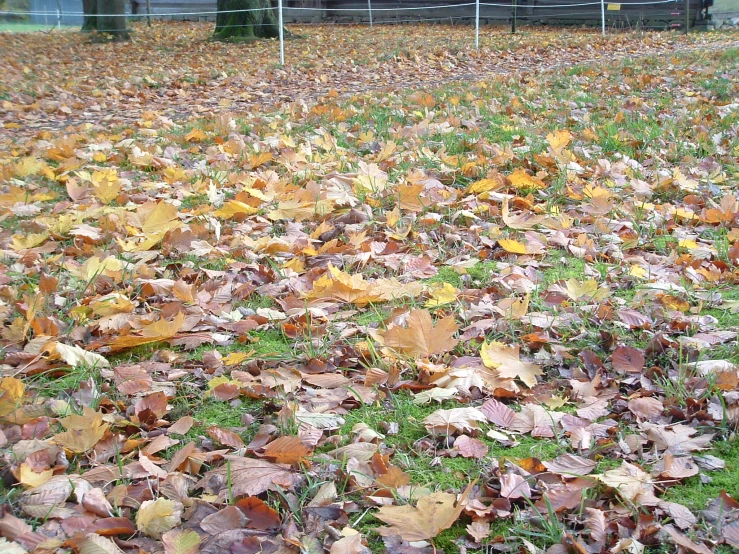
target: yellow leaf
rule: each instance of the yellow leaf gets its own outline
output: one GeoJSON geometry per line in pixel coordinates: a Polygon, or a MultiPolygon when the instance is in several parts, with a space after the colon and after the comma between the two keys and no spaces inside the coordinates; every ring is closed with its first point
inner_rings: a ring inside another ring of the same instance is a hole
{"type": "Polygon", "coordinates": [[[513,187],[521,189],[541,189],[546,188],[547,185],[540,179],[530,175],[522,168],[518,168],[510,175],[508,177],[513,187]]]}
{"type": "Polygon", "coordinates": [[[47,482],[53,475],[53,469],[48,469],[41,472],[36,472],[25,462],[23,462],[20,467],[20,477],[19,481],[22,485],[33,488],[40,486],[47,482]]]}
{"type": "Polygon", "coordinates": [[[160,497],[156,500],[148,500],[143,502],[140,507],[136,517],[136,526],[139,531],[148,536],[157,539],[161,538],[163,534],[180,524],[182,513],[182,507],[180,503],[175,504],[174,501],[160,497]]]}
{"type": "Polygon", "coordinates": [[[185,137],[186,142],[201,142],[206,138],[206,134],[200,129],[194,127],[185,137]]]}
{"type": "Polygon", "coordinates": [[[166,232],[157,232],[148,234],[142,237],[138,237],[131,240],[125,241],[117,237],[116,236],[116,241],[124,252],[144,252],[150,250],[160,242],[165,236],[166,232]]]}
{"type": "Polygon", "coordinates": [[[174,529],[163,534],[162,539],[165,554],[198,554],[201,539],[197,532],[192,530],[174,529]]]}
{"type": "Polygon", "coordinates": [[[678,245],[683,248],[690,249],[694,249],[698,248],[698,244],[694,241],[689,239],[682,239],[684,240],[680,240],[678,245]]]}
{"type": "Polygon", "coordinates": [[[80,266],[76,266],[68,264],[64,267],[75,277],[84,281],[89,281],[102,273],[112,278],[121,272],[123,267],[122,262],[113,256],[110,256],[102,260],[97,255],[89,258],[80,266]]]}
{"type": "Polygon", "coordinates": [[[22,178],[36,174],[45,166],[45,163],[33,157],[24,157],[14,164],[15,176],[22,178]]]}
{"type": "Polygon", "coordinates": [[[487,178],[471,183],[466,190],[466,193],[471,194],[479,194],[484,192],[488,192],[500,189],[505,184],[502,180],[487,178]]]}
{"type": "Polygon", "coordinates": [[[73,414],[59,420],[66,430],[52,437],[51,441],[74,453],[81,454],[92,449],[105,434],[109,427],[107,424],[103,423],[103,413],[95,411],[87,407],[83,407],[83,415],[73,414]]]}
{"type": "Polygon", "coordinates": [[[400,211],[398,206],[395,206],[392,211],[386,213],[386,222],[387,226],[393,228],[397,224],[401,217],[400,211]]]}
{"type": "Polygon", "coordinates": [[[165,182],[171,185],[177,182],[183,182],[187,180],[187,175],[183,169],[179,167],[166,167],[162,172],[165,182]]]}
{"type": "Polygon", "coordinates": [[[151,202],[140,206],[135,214],[130,214],[130,222],[141,230],[145,236],[153,233],[163,233],[178,228],[181,224],[177,216],[178,211],[175,206],[166,202],[151,202]]]}
{"type": "Polygon", "coordinates": [[[425,304],[426,307],[436,307],[454,302],[457,300],[458,291],[454,286],[449,283],[441,283],[429,292],[431,297],[425,304]]]}
{"type": "Polygon", "coordinates": [[[497,242],[504,250],[510,253],[517,254],[527,254],[526,246],[522,243],[518,241],[510,239],[501,239],[497,242]]]}
{"type": "Polygon", "coordinates": [[[537,382],[536,376],[543,374],[540,366],[534,363],[524,362],[520,360],[519,353],[519,345],[509,346],[496,341],[489,343],[484,343],[480,351],[483,362],[486,367],[496,370],[499,377],[506,379],[519,379],[529,387],[534,387],[537,382]]]}
{"type": "Polygon", "coordinates": [[[590,279],[583,282],[579,282],[573,278],[565,281],[566,293],[572,300],[577,301],[584,298],[594,299],[598,299],[602,297],[604,293],[608,293],[605,289],[601,292],[596,281],[594,279],[590,279]]]}
{"type": "Polygon", "coordinates": [[[629,274],[632,276],[639,278],[644,278],[647,276],[647,272],[642,266],[638,265],[635,264],[630,267],[629,274]]]}
{"type": "Polygon", "coordinates": [[[114,172],[95,172],[93,175],[93,193],[103,204],[108,204],[117,198],[121,190],[121,184],[114,172]]]}
{"type": "Polygon", "coordinates": [[[121,313],[129,313],[133,312],[135,305],[127,296],[119,293],[112,293],[92,300],[89,305],[93,312],[97,316],[109,316],[121,313]]]}
{"type": "Polygon", "coordinates": [[[571,133],[567,130],[558,130],[551,134],[551,133],[546,136],[547,140],[552,149],[556,151],[560,150],[566,147],[572,139],[571,133]]]}
{"type": "Polygon", "coordinates": [[[693,219],[698,219],[698,215],[693,211],[681,208],[677,208],[674,213],[675,217],[678,217],[690,220],[693,219]]]}
{"type": "Polygon", "coordinates": [[[116,337],[109,345],[111,352],[124,350],[135,346],[157,342],[164,341],[175,336],[184,323],[185,317],[183,313],[179,312],[171,322],[163,319],[144,327],[140,336],[130,335],[116,337]]]}
{"type": "Polygon", "coordinates": [[[526,296],[520,300],[514,297],[505,298],[498,302],[496,306],[497,310],[502,315],[508,319],[520,320],[527,313],[530,300],[529,294],[526,294],[526,296]]]}
{"type": "Polygon", "coordinates": [[[670,309],[682,312],[687,312],[690,308],[690,304],[686,301],[678,297],[671,295],[662,295],[659,299],[662,305],[670,309]]]}
{"type": "Polygon", "coordinates": [[[42,232],[40,233],[33,233],[26,235],[14,235],[11,237],[12,241],[11,248],[16,251],[20,251],[38,246],[45,242],[50,236],[48,232],[42,232]]]}
{"type": "Polygon", "coordinates": [[[222,361],[226,366],[239,364],[247,359],[251,356],[251,352],[245,352],[232,352],[227,355],[222,361]]]}
{"type": "Polygon", "coordinates": [[[220,218],[229,219],[238,214],[241,214],[249,216],[258,213],[259,209],[242,202],[234,200],[230,200],[225,203],[223,207],[214,213],[215,216],[220,218]]]}
{"type": "Polygon", "coordinates": [[[420,196],[424,189],[424,184],[419,184],[415,185],[409,184],[398,186],[399,204],[400,208],[409,211],[420,211],[430,204],[430,199],[420,196]]]}
{"type": "Polygon", "coordinates": [[[25,393],[25,387],[22,381],[14,377],[4,377],[0,382],[0,418],[8,415],[17,410],[20,406],[25,393]]]}
{"type": "Polygon", "coordinates": [[[107,161],[107,157],[105,153],[98,151],[93,156],[93,161],[94,161],[98,163],[103,163],[107,161]]]}

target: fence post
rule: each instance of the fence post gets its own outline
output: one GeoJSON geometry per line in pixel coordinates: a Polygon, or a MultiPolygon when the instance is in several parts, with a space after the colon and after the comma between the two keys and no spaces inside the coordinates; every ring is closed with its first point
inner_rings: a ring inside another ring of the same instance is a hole
{"type": "Polygon", "coordinates": [[[278,0],[278,14],[279,32],[280,54],[280,62],[283,67],[285,63],[284,58],[284,42],[283,19],[282,0],[278,0]]]}
{"type": "Polygon", "coordinates": [[[479,22],[480,0],[476,0],[475,13],[475,46],[476,50],[479,50],[479,22]]]}
{"type": "Polygon", "coordinates": [[[57,11],[57,26],[58,30],[61,30],[61,13],[59,9],[57,7],[56,13],[57,11]]]}
{"type": "Polygon", "coordinates": [[[151,14],[151,7],[150,0],[146,0],[147,18],[148,27],[152,27],[151,14]]]}
{"type": "Polygon", "coordinates": [[[511,23],[511,30],[512,34],[516,34],[517,18],[517,0],[513,0],[512,7],[513,5],[513,15],[511,23]]]}
{"type": "Polygon", "coordinates": [[[685,25],[684,34],[688,36],[689,28],[689,22],[690,4],[690,0],[685,0],[684,4],[685,14],[685,25]]]}
{"type": "Polygon", "coordinates": [[[368,0],[368,6],[369,18],[370,28],[373,29],[373,20],[372,13],[371,0],[368,0]]]}
{"type": "Polygon", "coordinates": [[[601,0],[601,11],[602,35],[604,36],[606,35],[606,31],[605,10],[605,0],[601,0]]]}

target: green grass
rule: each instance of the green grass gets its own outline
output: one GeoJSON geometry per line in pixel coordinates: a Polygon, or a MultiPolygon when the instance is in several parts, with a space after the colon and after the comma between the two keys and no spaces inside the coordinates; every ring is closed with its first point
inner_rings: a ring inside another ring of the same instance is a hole
{"type": "Polygon", "coordinates": [[[440,267],[437,274],[425,281],[429,283],[448,283],[458,288],[462,287],[463,284],[461,275],[454,269],[450,267],[440,267]]]}
{"type": "Polygon", "coordinates": [[[49,25],[23,22],[18,22],[0,21],[0,32],[25,32],[48,31],[56,27],[56,23],[53,17],[48,18],[50,22],[49,25]]]}

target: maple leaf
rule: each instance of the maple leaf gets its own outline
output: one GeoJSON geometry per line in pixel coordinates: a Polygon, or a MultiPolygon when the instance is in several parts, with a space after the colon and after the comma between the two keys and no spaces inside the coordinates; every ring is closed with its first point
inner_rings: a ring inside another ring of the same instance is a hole
{"type": "Polygon", "coordinates": [[[420,499],[415,507],[409,505],[401,506],[383,506],[374,514],[376,518],[389,525],[389,527],[380,527],[375,530],[382,536],[398,535],[403,539],[409,541],[420,541],[433,539],[442,531],[452,526],[459,517],[462,511],[464,502],[471,490],[472,485],[469,485],[458,500],[456,495],[444,492],[432,493],[420,499]]]}
{"type": "Polygon", "coordinates": [[[452,434],[456,432],[464,433],[479,430],[478,422],[487,421],[485,416],[478,408],[454,408],[449,410],[441,409],[437,410],[427,416],[423,421],[426,428],[431,432],[438,433],[452,434]]]}
{"type": "Polygon", "coordinates": [[[21,406],[22,400],[25,394],[25,386],[20,379],[13,377],[4,377],[0,382],[0,418],[7,416],[16,411],[21,406]]]}
{"type": "Polygon", "coordinates": [[[182,326],[185,319],[185,314],[179,311],[172,321],[162,319],[143,327],[140,336],[120,336],[115,338],[110,342],[109,347],[111,352],[119,351],[141,345],[164,341],[175,336],[182,326]]]}
{"type": "Polygon", "coordinates": [[[426,307],[436,307],[454,302],[457,300],[458,290],[452,285],[448,283],[442,283],[428,290],[431,297],[425,304],[426,307]]]}
{"type": "Polygon", "coordinates": [[[541,189],[546,188],[547,185],[540,179],[536,177],[533,177],[526,172],[523,168],[517,168],[513,173],[508,176],[512,186],[519,189],[541,189]]]}
{"type": "Polygon", "coordinates": [[[417,309],[412,311],[406,321],[406,326],[393,325],[380,334],[384,345],[411,357],[418,358],[426,358],[433,355],[447,352],[455,347],[459,341],[452,336],[459,329],[452,316],[448,316],[434,324],[430,313],[425,310],[417,309]]]}
{"type": "Polygon", "coordinates": [[[654,495],[654,482],[648,474],[636,466],[624,461],[620,467],[607,471],[602,474],[592,476],[596,479],[615,490],[620,496],[629,501],[637,504],[652,505],[658,504],[659,500],[654,495]]]}
{"type": "Polygon", "coordinates": [[[74,453],[83,453],[93,448],[102,438],[110,426],[103,422],[103,414],[85,406],[82,415],[73,414],[59,420],[59,422],[67,430],[54,436],[51,441],[74,453]]]}
{"type": "Polygon", "coordinates": [[[519,355],[519,345],[509,346],[496,341],[489,343],[484,343],[480,351],[483,362],[487,367],[495,370],[501,378],[508,379],[519,379],[525,384],[530,387],[536,386],[537,381],[536,377],[544,373],[537,364],[521,361],[519,355]]]}

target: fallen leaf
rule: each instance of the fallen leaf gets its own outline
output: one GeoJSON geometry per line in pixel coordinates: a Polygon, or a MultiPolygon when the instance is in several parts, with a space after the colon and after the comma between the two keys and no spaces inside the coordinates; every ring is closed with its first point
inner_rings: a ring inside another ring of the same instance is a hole
{"type": "Polygon", "coordinates": [[[426,358],[433,355],[447,352],[455,347],[459,341],[453,337],[458,329],[453,317],[449,316],[442,319],[434,326],[430,313],[425,310],[416,309],[411,312],[406,322],[406,327],[394,325],[380,334],[385,345],[411,357],[418,358],[426,358]]]}

